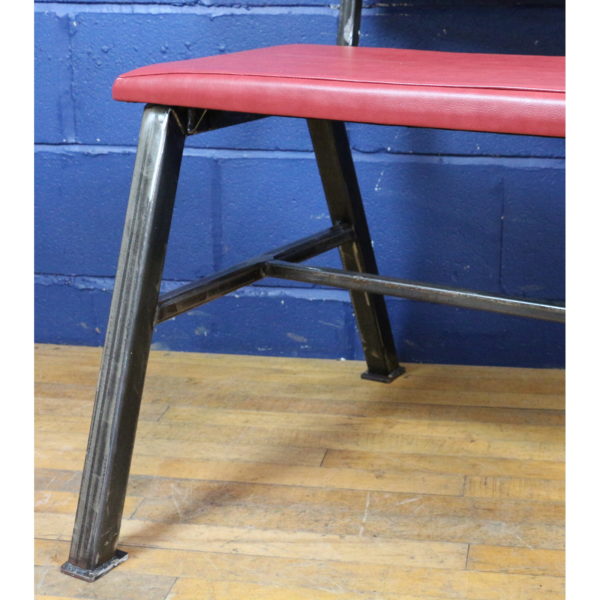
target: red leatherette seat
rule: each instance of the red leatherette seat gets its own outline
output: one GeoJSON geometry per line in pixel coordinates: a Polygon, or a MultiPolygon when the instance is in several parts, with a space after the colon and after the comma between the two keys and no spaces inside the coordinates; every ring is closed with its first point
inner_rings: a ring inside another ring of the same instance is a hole
{"type": "Polygon", "coordinates": [[[565,90],[564,57],[457,53],[362,47],[346,47],[322,45],[285,45],[196,59],[145,66],[122,75],[114,83],[113,96],[116,100],[263,114],[383,124],[563,137],[565,125],[565,90]]]}

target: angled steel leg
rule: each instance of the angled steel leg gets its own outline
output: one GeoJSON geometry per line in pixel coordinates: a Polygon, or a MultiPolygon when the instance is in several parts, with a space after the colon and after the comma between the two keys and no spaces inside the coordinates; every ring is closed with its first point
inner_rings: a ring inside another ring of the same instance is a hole
{"type": "MultiPolygon", "coordinates": [[[[344,123],[335,121],[308,119],[308,125],[331,217],[334,224],[345,223],[353,226],[356,236],[355,241],[347,242],[340,247],[341,260],[345,269],[357,272],[374,274],[378,273],[370,236],[344,123]]],[[[368,369],[361,377],[389,383],[405,371],[398,363],[388,315],[383,296],[359,291],[352,291],[351,296],[360,333],[368,369]]]]}
{"type": "Polygon", "coordinates": [[[144,380],[177,182],[185,136],[172,109],[166,107],[148,106],[144,111],[136,160],[97,391],[69,559],[61,568],[64,573],[92,582],[126,559],[126,554],[116,549],[123,509],[144,380]]]}

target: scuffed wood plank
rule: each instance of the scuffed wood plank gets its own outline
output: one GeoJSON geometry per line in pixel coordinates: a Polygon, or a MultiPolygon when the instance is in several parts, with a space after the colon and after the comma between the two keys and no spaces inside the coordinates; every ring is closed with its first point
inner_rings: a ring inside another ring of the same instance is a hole
{"type": "MultiPolygon", "coordinates": [[[[69,397],[67,394],[63,395],[59,389],[51,393],[47,392],[40,392],[36,391],[35,415],[51,415],[57,417],[65,416],[80,417],[87,419],[91,419],[95,391],[91,386],[79,397],[69,397]]],[[[166,402],[154,401],[151,402],[146,400],[142,404],[139,419],[144,420],[157,421],[165,412],[169,406],[166,402]]]]}
{"type": "Polygon", "coordinates": [[[145,499],[135,515],[136,519],[165,523],[183,523],[213,525],[229,524],[239,527],[277,529],[283,531],[308,531],[318,533],[349,535],[358,533],[369,492],[349,490],[332,490],[301,487],[246,484],[227,484],[207,486],[195,481],[171,481],[170,485],[165,485],[161,495],[145,499]]]}
{"type": "MultiPolygon", "coordinates": [[[[143,435],[139,435],[135,447],[135,454],[149,456],[168,456],[184,458],[208,460],[252,462],[264,462],[274,464],[308,466],[318,466],[322,463],[326,450],[322,448],[295,447],[286,445],[276,446],[258,443],[252,444],[237,444],[233,445],[225,440],[220,443],[214,443],[196,440],[175,440],[167,438],[158,438],[150,439],[143,435]]],[[[36,447],[43,450],[78,451],[86,451],[88,434],[65,432],[61,433],[44,431],[36,434],[36,447]]]]}
{"type": "Polygon", "coordinates": [[[467,543],[508,545],[514,547],[560,549],[564,548],[564,529],[562,525],[533,522],[517,523],[513,521],[506,522],[464,517],[436,517],[426,518],[418,516],[414,517],[395,517],[387,515],[371,515],[364,526],[363,536],[373,536],[377,539],[386,539],[390,536],[410,539],[467,543]]]}
{"type": "Polygon", "coordinates": [[[148,575],[129,572],[125,570],[114,570],[109,577],[102,577],[92,584],[63,574],[55,567],[35,567],[35,590],[38,595],[59,596],[74,598],[85,598],[90,596],[96,600],[164,600],[175,582],[175,578],[156,575],[148,575]]]}
{"type": "Polygon", "coordinates": [[[243,402],[259,404],[279,397],[283,402],[298,403],[306,402],[308,389],[314,409],[306,412],[327,413],[332,412],[322,404],[333,399],[334,414],[343,414],[343,410],[336,408],[336,401],[345,403],[351,412],[362,404],[382,407],[385,415],[396,407],[400,411],[405,404],[409,407],[423,405],[495,410],[503,409],[564,412],[564,397],[561,393],[549,394],[464,391],[460,389],[434,390],[393,387],[397,382],[390,386],[387,393],[364,381],[350,386],[346,377],[343,381],[326,384],[318,382],[319,374],[302,384],[291,372],[287,379],[278,378],[270,382],[249,377],[237,379],[239,389],[233,389],[225,383],[226,375],[216,379],[197,379],[190,382],[188,377],[162,376],[148,377],[145,393],[149,399],[181,403],[193,403],[201,396],[207,405],[215,405],[219,397],[232,393],[234,403],[236,393],[243,397],[243,402]]]}
{"type": "Polygon", "coordinates": [[[340,415],[307,414],[299,413],[294,414],[262,411],[241,411],[206,408],[191,406],[172,406],[162,418],[163,423],[174,421],[224,427],[234,426],[241,427],[305,430],[312,431],[317,430],[406,435],[438,436],[463,439],[469,441],[476,437],[497,440],[523,440],[560,445],[564,442],[564,432],[562,427],[555,426],[473,422],[465,421],[455,422],[418,419],[403,419],[400,415],[381,417],[352,417],[340,415]]]}
{"type": "MultiPolygon", "coordinates": [[[[231,482],[242,482],[338,489],[373,490],[457,495],[463,492],[464,478],[456,475],[435,474],[413,471],[402,474],[378,474],[357,470],[310,467],[261,463],[239,463],[170,458],[149,457],[134,454],[131,473],[140,475],[231,482]]],[[[82,456],[81,452],[70,452],[45,450],[36,454],[36,464],[38,468],[56,468],[68,470],[75,469],[81,465],[82,456]]]]}
{"type": "MultiPolygon", "coordinates": [[[[313,560],[320,560],[348,562],[359,562],[366,564],[459,569],[464,567],[467,555],[467,545],[441,542],[423,542],[399,539],[381,540],[357,536],[344,536],[306,532],[288,532],[277,530],[238,528],[234,527],[172,524],[167,527],[158,527],[153,523],[137,520],[123,520],[121,538],[122,545],[146,546],[207,552],[313,560]]],[[[48,539],[60,539],[70,534],[69,527],[71,519],[59,514],[40,514],[36,523],[37,537],[48,539]]]]}
{"type": "MultiPolygon", "coordinates": [[[[53,596],[35,594],[35,600],[73,600],[73,598],[72,597],[60,596],[53,596]]],[[[86,598],[79,597],[78,595],[77,600],[94,600],[90,597],[86,598]]]]}
{"type": "MultiPolygon", "coordinates": [[[[564,461],[564,445],[559,441],[538,442],[525,440],[498,440],[480,436],[467,439],[408,434],[394,434],[363,431],[274,429],[270,427],[253,427],[233,425],[226,427],[201,423],[144,421],[139,423],[137,439],[156,439],[201,440],[212,443],[222,443],[225,438],[232,439],[241,444],[269,444],[274,446],[287,445],[297,447],[325,448],[343,450],[355,450],[372,452],[491,457],[524,460],[564,461]]],[[[44,415],[37,418],[37,431],[59,432],[63,431],[85,433],[89,430],[89,419],[62,417],[60,421],[44,415]]]]}
{"type": "Polygon", "coordinates": [[[531,502],[521,499],[465,497],[455,496],[403,494],[384,492],[370,492],[370,515],[378,514],[399,517],[403,516],[416,518],[421,515],[425,518],[436,517],[461,517],[507,523],[530,522],[537,522],[558,525],[564,524],[565,509],[563,504],[555,503],[531,502]]]}
{"type": "MultiPolygon", "coordinates": [[[[325,560],[311,560],[188,551],[135,547],[124,545],[123,549],[129,552],[129,559],[118,568],[133,573],[157,575],[163,574],[219,582],[232,582],[269,587],[300,588],[319,590],[335,590],[339,594],[363,593],[366,598],[379,597],[401,600],[421,600],[420,595],[425,596],[424,600],[505,600],[510,597],[531,600],[562,600],[564,596],[564,579],[557,577],[495,573],[448,569],[412,568],[389,565],[365,564],[361,562],[340,562],[325,560]]],[[[58,565],[68,549],[68,543],[39,540],[37,544],[36,564],[58,565]]]]}
{"type": "MultiPolygon", "coordinates": [[[[148,385],[156,378],[167,382],[167,389],[177,384],[177,379],[183,378],[186,385],[202,385],[227,378],[233,367],[238,375],[237,379],[244,384],[260,381],[262,388],[261,393],[278,395],[303,394],[306,385],[310,383],[313,396],[318,397],[323,393],[329,395],[332,387],[340,390],[344,396],[389,399],[413,390],[424,392],[441,392],[437,397],[434,393],[429,399],[421,397],[417,402],[494,406],[564,409],[564,371],[487,367],[473,367],[442,365],[406,365],[407,375],[385,389],[359,379],[363,366],[360,361],[339,361],[319,359],[302,359],[302,369],[298,368],[298,359],[271,357],[257,371],[256,366],[257,357],[168,352],[151,352],[148,372],[148,385]]],[[[62,347],[41,347],[36,365],[36,381],[62,381],[66,383],[82,383],[95,384],[99,364],[100,350],[96,348],[62,347]],[[77,368],[73,369],[72,362],[76,362],[77,368]]]]}
{"type": "MultiPolygon", "coordinates": [[[[144,390],[144,402],[151,404],[168,404],[174,406],[191,406],[208,409],[309,414],[315,415],[319,414],[361,417],[387,417],[418,420],[432,420],[458,422],[483,422],[527,425],[564,426],[564,410],[501,408],[501,396],[497,406],[461,406],[435,403],[429,404],[415,401],[415,393],[407,391],[405,399],[396,392],[394,397],[370,398],[368,393],[351,399],[345,394],[329,393],[328,398],[305,394],[285,395],[280,389],[268,394],[263,390],[259,391],[256,382],[247,382],[247,385],[226,388],[223,381],[216,380],[206,384],[191,385],[185,377],[171,380],[174,385],[167,388],[159,378],[150,379],[144,390]]],[[[55,383],[40,383],[36,387],[40,396],[58,396],[62,387],[67,393],[76,396],[72,388],[89,390],[85,397],[93,398],[95,389],[91,386],[63,385],[55,383]]],[[[419,400],[426,400],[425,396],[420,392],[419,400]]]]}
{"type": "Polygon", "coordinates": [[[49,468],[36,468],[34,486],[35,490],[40,491],[44,490],[63,491],[73,492],[79,490],[81,479],[81,471],[71,470],[64,470],[49,468]]]}
{"type": "MultiPolygon", "coordinates": [[[[350,592],[341,592],[338,584],[332,582],[330,589],[299,588],[267,586],[259,584],[243,583],[196,578],[186,578],[177,580],[167,600],[198,600],[202,599],[219,600],[229,600],[236,598],[247,600],[368,600],[369,596],[362,593],[350,592]]],[[[385,595],[377,594],[377,600],[436,600],[436,598],[410,595],[385,595]]]]}
{"type": "Polygon", "coordinates": [[[436,495],[415,495],[372,492],[370,496],[369,516],[364,525],[364,534],[385,538],[391,535],[409,539],[421,539],[496,545],[558,549],[564,548],[564,506],[556,503],[532,503],[522,500],[458,497],[447,497],[436,495]]]}
{"type": "Polygon", "coordinates": [[[489,498],[502,498],[523,499],[532,502],[564,502],[565,493],[563,480],[548,480],[538,479],[534,481],[530,479],[513,478],[468,476],[466,481],[465,492],[466,496],[489,498]]]}
{"type": "MultiPolygon", "coordinates": [[[[34,509],[36,513],[44,512],[49,513],[57,513],[71,515],[75,513],[77,506],[78,494],[70,492],[41,490],[37,490],[34,495],[34,509]]],[[[142,502],[142,497],[127,496],[125,501],[124,512],[124,518],[130,517],[136,510],[142,502]]]]}
{"type": "Polygon", "coordinates": [[[359,469],[390,472],[405,471],[411,469],[423,471],[440,472],[484,476],[502,476],[539,479],[550,479],[563,480],[565,475],[564,463],[559,461],[545,461],[541,460],[454,456],[429,454],[410,454],[379,452],[369,452],[329,449],[322,464],[323,467],[329,467],[359,469]]]}
{"type": "Polygon", "coordinates": [[[533,549],[498,546],[473,545],[470,549],[467,568],[472,570],[522,574],[539,575],[564,576],[565,572],[565,553],[561,550],[533,549]]]}

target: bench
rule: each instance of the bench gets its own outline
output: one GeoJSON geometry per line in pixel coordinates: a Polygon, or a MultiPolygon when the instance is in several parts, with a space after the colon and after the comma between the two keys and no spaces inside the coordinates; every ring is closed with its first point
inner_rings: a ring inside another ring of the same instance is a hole
{"type": "Polygon", "coordinates": [[[398,361],[383,295],[387,295],[564,323],[564,305],[500,296],[379,275],[344,123],[353,122],[558,137],[564,136],[564,59],[560,57],[456,53],[357,47],[361,4],[359,0],[342,1],[337,45],[286,45],[143,67],[119,76],[113,85],[113,98],[120,101],[145,103],[126,219],[69,559],[61,568],[64,573],[92,582],[127,558],[117,545],[152,332],[157,324],[263,278],[273,277],[349,289],[368,367],[364,378],[389,383],[404,372],[398,361]],[[291,244],[265,252],[238,265],[159,296],[159,290],[185,137],[274,115],[306,118],[332,222],[330,227],[291,244]],[[298,263],[335,248],[339,249],[344,270],[303,266],[298,263]]]}

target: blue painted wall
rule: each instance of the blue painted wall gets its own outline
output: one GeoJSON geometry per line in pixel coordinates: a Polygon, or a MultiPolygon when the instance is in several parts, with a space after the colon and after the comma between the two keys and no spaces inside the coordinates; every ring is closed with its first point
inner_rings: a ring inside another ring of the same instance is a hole
{"type": "MultiPolygon", "coordinates": [[[[36,1],[36,339],[40,342],[98,345],[103,343],[142,106],[111,101],[111,82],[120,73],[145,64],[286,43],[334,43],[337,11],[325,0],[126,0],[71,2],[36,1]]],[[[350,124],[349,131],[381,271],[385,274],[518,296],[564,299],[564,144],[562,140],[350,124]]],[[[327,226],[328,217],[305,126],[301,120],[273,118],[189,139],[184,159],[163,286],[168,289],[327,226]]],[[[362,354],[346,292],[267,280],[158,326],[154,347],[181,350],[358,359],[362,354]]],[[[564,54],[564,3],[548,0],[416,0],[365,5],[362,44],[439,50],[537,54],[564,54]]],[[[394,299],[387,300],[402,361],[553,367],[564,365],[564,326],[394,299]]],[[[339,267],[335,252],[312,262],[339,267]]]]}

